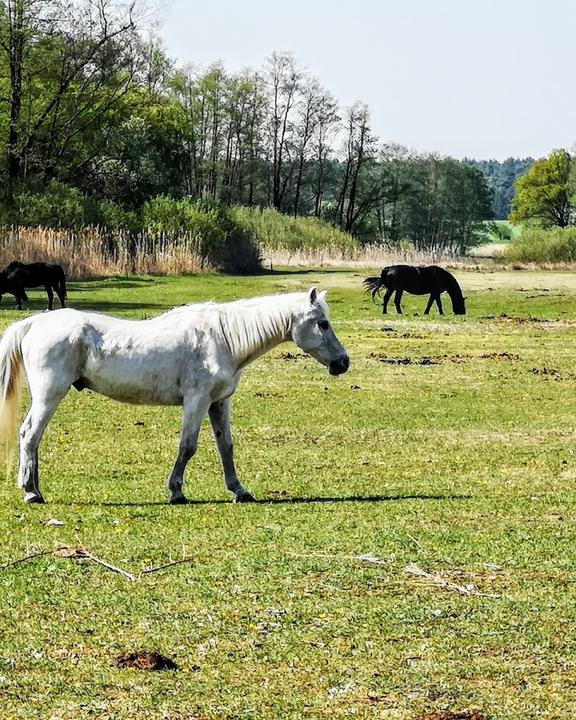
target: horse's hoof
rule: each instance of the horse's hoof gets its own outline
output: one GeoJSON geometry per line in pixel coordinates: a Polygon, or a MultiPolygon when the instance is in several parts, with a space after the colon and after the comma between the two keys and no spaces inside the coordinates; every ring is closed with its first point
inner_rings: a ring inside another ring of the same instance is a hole
{"type": "Polygon", "coordinates": [[[233,503],[252,503],[257,501],[249,492],[245,491],[244,493],[235,495],[233,503]]]}
{"type": "Polygon", "coordinates": [[[45,501],[41,494],[37,493],[29,492],[24,495],[24,502],[27,504],[44,504],[45,501]]]}
{"type": "Polygon", "coordinates": [[[180,495],[170,498],[169,504],[172,505],[184,505],[189,503],[188,499],[184,496],[180,495]]]}

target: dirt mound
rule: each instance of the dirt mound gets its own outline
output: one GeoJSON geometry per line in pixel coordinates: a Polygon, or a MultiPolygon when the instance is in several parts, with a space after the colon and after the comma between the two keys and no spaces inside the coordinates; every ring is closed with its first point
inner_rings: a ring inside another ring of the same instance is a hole
{"type": "Polygon", "coordinates": [[[302,353],[296,354],[289,352],[282,352],[277,358],[283,360],[296,361],[304,359],[308,356],[302,353]]]}
{"type": "Polygon", "coordinates": [[[396,357],[389,357],[381,353],[372,352],[368,357],[375,359],[384,364],[399,365],[420,365],[427,366],[439,364],[438,360],[435,360],[427,356],[415,359],[407,357],[400,358],[396,357]]]}
{"type": "Polygon", "coordinates": [[[451,711],[429,713],[416,716],[411,720],[486,720],[483,714],[476,710],[471,710],[469,711],[449,712],[451,711]]]}
{"type": "Polygon", "coordinates": [[[513,353],[505,352],[488,352],[490,353],[485,353],[480,356],[483,359],[500,360],[500,359],[504,360],[508,360],[512,361],[519,360],[519,355],[513,353]]]}
{"type": "Polygon", "coordinates": [[[153,671],[174,670],[178,668],[177,664],[173,661],[157,652],[139,651],[135,651],[122,654],[116,658],[116,666],[120,668],[153,671]]]}

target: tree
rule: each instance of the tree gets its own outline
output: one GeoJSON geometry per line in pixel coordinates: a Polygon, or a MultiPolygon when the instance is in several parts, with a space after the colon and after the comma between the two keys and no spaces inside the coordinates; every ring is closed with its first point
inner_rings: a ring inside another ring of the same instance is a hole
{"type": "Polygon", "coordinates": [[[573,161],[569,153],[564,150],[555,150],[549,157],[536,161],[529,170],[515,182],[516,193],[512,201],[512,211],[509,219],[513,222],[533,219],[538,220],[546,226],[567,227],[573,219],[574,210],[573,203],[572,171],[573,161]]]}
{"type": "Polygon", "coordinates": [[[316,179],[314,185],[314,216],[321,217],[324,196],[326,189],[327,177],[326,168],[331,149],[332,136],[339,126],[340,120],[337,103],[330,93],[326,92],[320,99],[316,126],[313,138],[313,148],[316,179]]]}
{"type": "Polygon", "coordinates": [[[294,58],[288,53],[273,53],[267,64],[267,79],[270,96],[270,103],[268,128],[271,162],[272,185],[271,190],[271,203],[278,211],[283,209],[286,191],[293,174],[293,168],[290,162],[290,154],[293,131],[293,113],[301,80],[301,73],[297,67],[294,58]]]}
{"type": "Polygon", "coordinates": [[[9,117],[6,139],[6,174],[9,195],[18,180],[36,174],[46,183],[53,177],[68,179],[84,172],[86,166],[98,152],[109,128],[117,121],[113,113],[118,102],[131,86],[135,71],[132,41],[135,37],[134,3],[128,5],[110,0],[1,0],[0,8],[0,63],[7,65],[9,117]]]}
{"type": "Polygon", "coordinates": [[[336,213],[337,222],[346,232],[353,233],[362,219],[377,205],[379,197],[379,190],[377,180],[369,172],[374,160],[376,140],[372,135],[369,123],[370,118],[368,107],[363,104],[357,103],[348,109],[347,116],[347,135],[345,143],[345,159],[344,174],[337,204],[336,213]]]}

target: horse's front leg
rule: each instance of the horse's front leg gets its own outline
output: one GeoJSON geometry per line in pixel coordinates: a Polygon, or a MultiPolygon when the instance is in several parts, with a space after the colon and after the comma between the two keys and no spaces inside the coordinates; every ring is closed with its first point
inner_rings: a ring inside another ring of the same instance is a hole
{"type": "Polygon", "coordinates": [[[242,485],[237,476],[233,456],[233,444],[230,426],[230,398],[212,403],[209,409],[209,415],[214,435],[221,459],[224,475],[225,484],[227,489],[234,494],[234,502],[255,502],[254,498],[242,485]]]}
{"type": "Polygon", "coordinates": [[[52,288],[49,284],[48,284],[44,286],[46,292],[48,296],[48,310],[52,310],[53,308],[53,302],[54,294],[52,288]]]}
{"type": "Polygon", "coordinates": [[[194,395],[184,398],[183,409],[182,429],[177,457],[168,479],[167,484],[170,494],[169,504],[186,504],[188,501],[182,490],[185,469],[189,461],[196,452],[201,424],[207,412],[210,402],[207,395],[203,396],[194,395]]]}
{"type": "Polygon", "coordinates": [[[441,299],[441,295],[439,292],[436,296],[436,302],[439,312],[440,316],[444,314],[441,299]]]}
{"type": "Polygon", "coordinates": [[[424,315],[428,315],[434,302],[436,298],[433,292],[430,296],[424,312],[424,315]]]}
{"type": "Polygon", "coordinates": [[[397,289],[395,294],[394,303],[398,314],[402,314],[401,303],[402,296],[403,294],[403,290],[401,289],[397,289]]]}

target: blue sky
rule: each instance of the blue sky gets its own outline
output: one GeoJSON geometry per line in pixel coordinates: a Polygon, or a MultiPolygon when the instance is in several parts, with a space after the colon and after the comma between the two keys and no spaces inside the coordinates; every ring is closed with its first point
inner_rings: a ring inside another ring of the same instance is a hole
{"type": "Polygon", "coordinates": [[[345,106],[359,100],[369,104],[374,132],[384,141],[398,142],[421,151],[435,151],[457,157],[495,158],[541,156],[558,147],[570,148],[576,141],[576,117],[575,62],[576,0],[292,0],[280,3],[262,0],[213,0],[207,3],[190,0],[167,0],[160,30],[168,53],[180,63],[204,67],[220,59],[228,70],[261,67],[273,50],[288,50],[345,106]]]}

